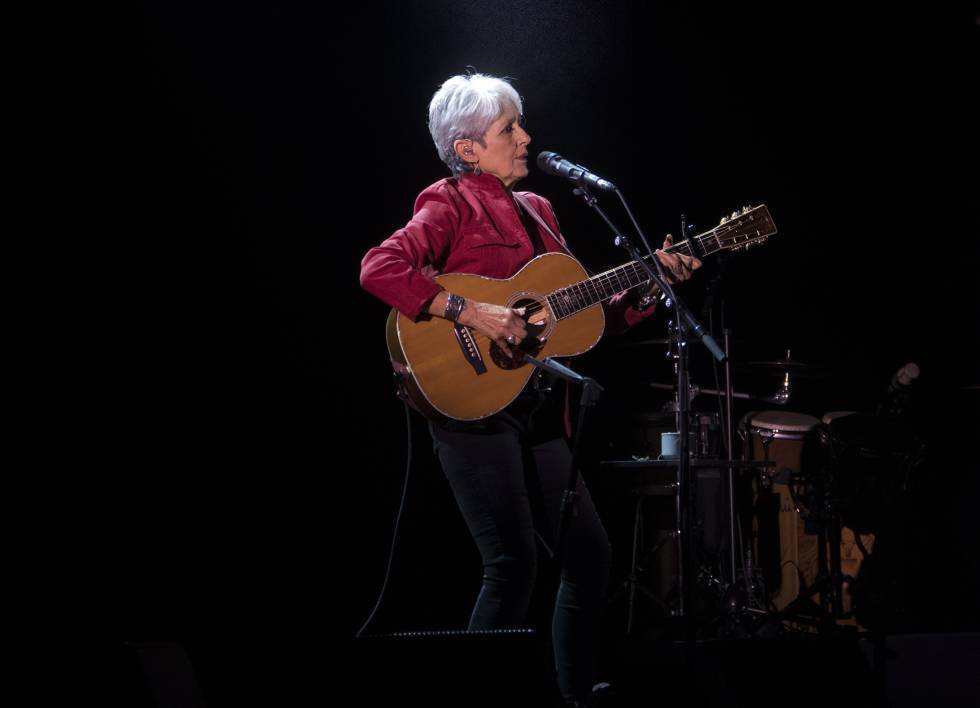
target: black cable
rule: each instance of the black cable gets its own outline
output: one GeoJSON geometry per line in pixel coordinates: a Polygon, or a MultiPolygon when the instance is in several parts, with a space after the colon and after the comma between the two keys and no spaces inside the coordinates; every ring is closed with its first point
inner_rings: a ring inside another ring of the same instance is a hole
{"type": "Polygon", "coordinates": [[[666,291],[663,295],[672,300],[674,304],[674,311],[676,322],[677,331],[679,335],[683,333],[682,322],[681,309],[672,293],[672,287],[668,280],[660,261],[655,255],[655,251],[650,245],[638,222],[635,218],[624,196],[617,188],[616,193],[642,241],[659,276],[664,283],[666,291]]]}
{"type": "Polygon", "coordinates": [[[359,638],[372,621],[380,606],[389,581],[398,534],[406,500],[411,468],[413,447],[412,442],[412,433],[410,409],[407,401],[403,401],[406,417],[406,425],[407,437],[406,446],[407,450],[405,478],[400,505],[396,517],[386,569],[381,589],[377,601],[368,618],[357,632],[355,636],[359,638]]]}
{"type": "MultiPolygon", "coordinates": [[[[654,255],[655,251],[650,245],[627,203],[627,202],[621,192],[617,188],[616,193],[624,207],[626,212],[638,234],[651,259],[656,260],[654,255]]],[[[662,270],[658,269],[660,276],[665,279],[662,270]]]]}

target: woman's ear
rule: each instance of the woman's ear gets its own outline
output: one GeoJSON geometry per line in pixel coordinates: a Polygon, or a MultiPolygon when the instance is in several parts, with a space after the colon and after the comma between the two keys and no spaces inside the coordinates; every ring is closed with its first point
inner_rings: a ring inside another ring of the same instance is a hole
{"type": "Polygon", "coordinates": [[[459,157],[464,161],[470,164],[475,164],[479,161],[479,157],[475,154],[474,144],[473,140],[467,139],[455,140],[453,144],[454,150],[459,157]]]}

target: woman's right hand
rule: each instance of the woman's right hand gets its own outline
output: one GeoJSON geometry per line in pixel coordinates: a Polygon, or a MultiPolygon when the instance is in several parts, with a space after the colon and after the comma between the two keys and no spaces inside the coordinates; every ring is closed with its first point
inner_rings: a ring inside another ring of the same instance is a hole
{"type": "Polygon", "coordinates": [[[459,323],[477,330],[492,340],[508,357],[513,358],[513,352],[527,336],[526,323],[523,317],[525,313],[525,308],[514,309],[503,306],[468,300],[458,319],[459,323]]]}

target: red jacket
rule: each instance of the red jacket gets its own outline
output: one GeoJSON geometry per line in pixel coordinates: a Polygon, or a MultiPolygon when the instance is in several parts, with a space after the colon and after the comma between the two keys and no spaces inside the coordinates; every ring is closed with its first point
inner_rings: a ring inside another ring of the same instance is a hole
{"type": "MultiPolygon", "coordinates": [[[[362,260],[360,282],[364,288],[415,321],[428,303],[442,288],[432,277],[444,273],[466,273],[502,279],[513,277],[535,255],[533,242],[522,224],[512,196],[494,175],[465,173],[461,179],[445,178],[426,188],[417,198],[412,219],[378,246],[369,250],[362,260]]],[[[632,307],[624,292],[604,303],[607,333],[619,333],[653,313],[653,307],[641,312],[632,307]]],[[[520,192],[558,237],[559,242],[535,223],[540,240],[547,252],[569,252],[548,199],[529,192],[520,192]]]]}

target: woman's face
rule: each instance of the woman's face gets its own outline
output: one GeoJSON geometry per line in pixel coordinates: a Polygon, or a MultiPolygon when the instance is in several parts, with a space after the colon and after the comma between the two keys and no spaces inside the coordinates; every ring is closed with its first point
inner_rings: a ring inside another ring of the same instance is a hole
{"type": "Polygon", "coordinates": [[[478,165],[482,172],[493,174],[501,180],[506,188],[510,188],[518,181],[528,175],[528,154],[527,147],[531,140],[530,136],[521,125],[522,121],[515,108],[509,108],[490,127],[483,137],[485,147],[478,142],[473,141],[473,152],[479,159],[478,165]]]}

